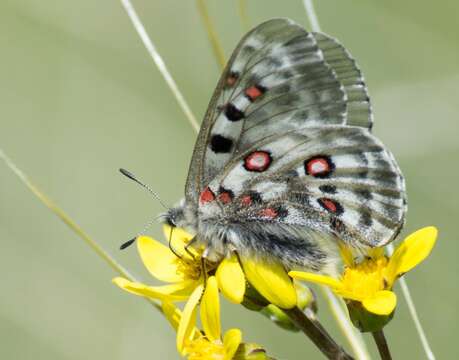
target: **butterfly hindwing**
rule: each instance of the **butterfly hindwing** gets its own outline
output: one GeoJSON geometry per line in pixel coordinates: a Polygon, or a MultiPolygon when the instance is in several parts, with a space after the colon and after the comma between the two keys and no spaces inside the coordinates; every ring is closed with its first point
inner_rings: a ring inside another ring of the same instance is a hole
{"type": "Polygon", "coordinates": [[[323,234],[333,234],[354,246],[381,246],[393,239],[398,232],[404,220],[405,206],[404,181],[392,156],[376,138],[363,128],[338,125],[317,127],[306,127],[300,130],[284,132],[253,144],[251,148],[232,159],[209,185],[208,190],[216,196],[210,201],[201,201],[200,210],[205,216],[214,217],[224,216],[231,223],[275,222],[287,225],[305,227],[323,234]]]}

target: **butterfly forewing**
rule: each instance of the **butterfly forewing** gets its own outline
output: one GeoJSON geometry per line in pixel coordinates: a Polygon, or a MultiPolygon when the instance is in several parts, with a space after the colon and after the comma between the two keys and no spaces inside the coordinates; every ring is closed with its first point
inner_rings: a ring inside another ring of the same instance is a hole
{"type": "Polygon", "coordinates": [[[287,19],[274,19],[260,25],[250,32],[241,40],[223,73],[209,106],[197,141],[190,168],[186,189],[187,199],[196,203],[200,193],[210,181],[236,153],[243,151],[256,141],[282,130],[329,124],[342,124],[361,125],[368,128],[371,124],[371,112],[365,85],[359,69],[347,51],[334,40],[322,34],[306,32],[302,27],[287,19]]]}

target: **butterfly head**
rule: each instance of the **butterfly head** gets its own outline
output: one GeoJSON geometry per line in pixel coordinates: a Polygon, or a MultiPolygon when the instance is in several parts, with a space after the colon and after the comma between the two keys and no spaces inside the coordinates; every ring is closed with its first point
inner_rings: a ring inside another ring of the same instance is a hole
{"type": "Polygon", "coordinates": [[[183,198],[180,202],[173,207],[169,208],[166,212],[162,214],[160,218],[162,222],[172,227],[178,227],[195,231],[196,217],[190,207],[186,206],[186,202],[183,198]]]}

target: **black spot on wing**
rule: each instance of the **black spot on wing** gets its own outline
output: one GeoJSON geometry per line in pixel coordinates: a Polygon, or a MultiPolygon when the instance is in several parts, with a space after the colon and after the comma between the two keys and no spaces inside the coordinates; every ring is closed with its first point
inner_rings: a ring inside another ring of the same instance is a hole
{"type": "Polygon", "coordinates": [[[366,200],[371,200],[373,197],[372,193],[367,189],[358,189],[355,191],[358,196],[366,200]]]}
{"type": "Polygon", "coordinates": [[[327,184],[323,185],[321,185],[319,186],[319,190],[325,193],[334,194],[336,194],[337,191],[336,186],[327,184]]]}
{"type": "Polygon", "coordinates": [[[373,223],[373,221],[370,213],[368,212],[363,212],[360,214],[359,223],[359,224],[366,227],[370,227],[373,223]]]}
{"type": "Polygon", "coordinates": [[[210,143],[210,147],[213,152],[218,153],[229,153],[232,149],[233,145],[233,141],[230,139],[221,135],[217,134],[211,137],[210,143]]]}
{"type": "Polygon", "coordinates": [[[244,112],[240,110],[234,105],[232,103],[228,103],[225,107],[225,114],[226,118],[230,121],[238,121],[244,118],[245,116],[244,112]]]}

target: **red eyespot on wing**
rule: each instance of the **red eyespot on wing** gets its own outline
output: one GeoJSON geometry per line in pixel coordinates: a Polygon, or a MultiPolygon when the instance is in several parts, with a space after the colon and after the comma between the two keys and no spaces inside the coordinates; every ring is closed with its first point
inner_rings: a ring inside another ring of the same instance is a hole
{"type": "Polygon", "coordinates": [[[262,209],[259,213],[259,216],[266,219],[273,219],[277,217],[278,216],[278,212],[275,209],[271,208],[264,208],[266,209],[262,209]]]}
{"type": "Polygon", "coordinates": [[[211,189],[208,187],[207,187],[201,192],[199,200],[201,204],[204,204],[212,201],[215,200],[215,196],[211,189]]]}
{"type": "Polygon", "coordinates": [[[266,90],[264,87],[257,85],[249,87],[245,90],[245,94],[248,99],[252,102],[254,101],[262,95],[263,95],[266,90]]]}
{"type": "Polygon", "coordinates": [[[246,170],[256,172],[262,172],[266,170],[270,165],[272,161],[271,155],[268,152],[264,151],[254,151],[245,158],[244,162],[244,166],[246,170]]]}
{"type": "Polygon", "coordinates": [[[342,214],[343,213],[343,209],[341,205],[337,202],[331,199],[325,198],[320,198],[319,200],[318,198],[318,203],[326,210],[331,213],[338,215],[342,214]]]}
{"type": "Polygon", "coordinates": [[[235,84],[239,77],[237,73],[233,72],[231,72],[227,78],[226,80],[226,84],[228,87],[232,87],[235,84]]]}
{"type": "Polygon", "coordinates": [[[218,197],[220,201],[224,204],[227,204],[231,202],[233,197],[231,193],[229,191],[225,191],[221,193],[220,193],[218,197]]]}
{"type": "Polygon", "coordinates": [[[250,206],[252,203],[252,197],[249,195],[244,195],[241,199],[241,201],[240,199],[242,205],[245,206],[250,206]]]}
{"type": "Polygon", "coordinates": [[[316,156],[305,161],[304,165],[306,174],[317,177],[325,177],[329,175],[333,171],[334,167],[333,163],[332,163],[330,158],[326,156],[316,156]]]}

